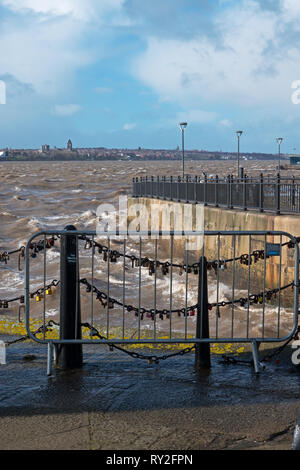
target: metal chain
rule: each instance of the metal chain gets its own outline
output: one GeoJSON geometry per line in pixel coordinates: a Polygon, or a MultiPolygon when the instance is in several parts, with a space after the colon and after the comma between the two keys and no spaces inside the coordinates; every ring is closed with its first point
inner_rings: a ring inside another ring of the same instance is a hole
{"type": "MultiPolygon", "coordinates": [[[[175,353],[167,354],[162,356],[152,355],[143,354],[129,351],[117,345],[112,343],[108,343],[108,347],[109,347],[111,351],[115,349],[128,355],[136,359],[147,360],[150,366],[153,363],[158,364],[159,361],[166,360],[173,357],[185,355],[189,353],[194,349],[195,349],[195,345],[184,349],[175,353]]],[[[80,325],[87,328],[90,330],[93,337],[95,336],[99,338],[107,341],[107,338],[99,333],[99,331],[88,323],[84,323],[80,325]]]]}
{"type": "MultiPolygon", "coordinates": [[[[158,260],[152,260],[146,257],[142,258],[132,255],[125,254],[116,250],[109,249],[108,247],[97,242],[84,235],[78,238],[85,241],[85,249],[97,248],[99,254],[103,254],[103,260],[106,261],[110,258],[110,262],[117,262],[118,258],[122,257],[131,261],[132,263],[132,267],[138,267],[140,266],[149,268],[149,275],[154,274],[157,267],[162,267],[162,272],[164,275],[168,274],[170,266],[180,269],[180,275],[187,271],[196,275],[199,273],[199,262],[189,265],[166,262],[158,260]]],[[[217,273],[218,269],[226,269],[228,263],[240,261],[239,262],[244,265],[249,265],[265,259],[265,250],[255,250],[251,253],[243,254],[238,257],[214,260],[207,263],[207,269],[209,270],[213,269],[217,273]]],[[[295,243],[290,241],[280,245],[283,247],[288,246],[290,249],[295,247],[295,243]]],[[[300,243],[300,237],[296,238],[297,243],[300,243]]],[[[267,254],[266,259],[270,258],[267,254]]]]}
{"type": "MultiPolygon", "coordinates": [[[[92,291],[96,294],[96,298],[101,303],[103,307],[107,307],[107,303],[109,304],[109,308],[113,309],[115,305],[125,308],[129,313],[134,312],[136,316],[140,316],[143,321],[145,313],[150,318],[154,320],[155,315],[159,315],[162,320],[165,315],[168,319],[171,314],[177,314],[181,317],[181,314],[188,316],[195,316],[195,313],[198,307],[198,304],[186,308],[169,310],[165,309],[154,309],[140,308],[124,304],[116,299],[110,297],[105,293],[101,291],[88,282],[86,278],[82,278],[79,282],[85,285],[88,293],[92,291]]],[[[243,307],[257,303],[263,303],[265,299],[270,300],[280,292],[294,286],[294,282],[278,288],[269,290],[270,291],[264,291],[258,294],[252,294],[247,297],[229,301],[221,301],[216,303],[208,304],[208,309],[219,308],[239,303],[243,307]]]]}
{"type": "MultiPolygon", "coordinates": [[[[32,258],[36,258],[38,253],[44,250],[45,244],[47,249],[52,248],[55,244],[59,237],[53,237],[44,240],[40,240],[36,242],[32,242],[30,245],[31,255],[32,258]]],[[[20,272],[22,270],[21,265],[21,259],[25,257],[25,246],[21,246],[20,248],[10,251],[0,251],[0,262],[7,264],[10,259],[10,256],[14,254],[19,254],[18,263],[18,268],[20,272]]]]}
{"type": "MultiPolygon", "coordinates": [[[[279,356],[283,351],[292,341],[297,340],[299,339],[300,327],[300,325],[297,330],[293,336],[289,339],[281,346],[276,349],[273,353],[267,354],[259,361],[260,363],[269,362],[275,357],[279,356]]],[[[234,357],[223,355],[222,357],[222,361],[220,361],[224,364],[239,364],[252,365],[253,361],[239,360],[234,357]]]]}
{"type": "MultiPolygon", "coordinates": [[[[33,298],[42,294],[49,290],[53,287],[57,287],[60,283],[61,282],[57,280],[53,280],[51,283],[44,287],[40,288],[35,291],[30,293],[30,297],[33,298]]],[[[1,300],[0,298],[0,308],[6,309],[9,308],[9,303],[13,303],[14,302],[19,301],[22,306],[25,302],[25,298],[24,295],[8,300],[1,300]]]]}

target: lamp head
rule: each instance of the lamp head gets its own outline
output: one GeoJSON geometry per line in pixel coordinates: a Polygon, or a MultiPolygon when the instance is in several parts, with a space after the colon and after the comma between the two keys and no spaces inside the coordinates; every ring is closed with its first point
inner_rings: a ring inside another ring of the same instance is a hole
{"type": "Polygon", "coordinates": [[[188,125],[187,122],[182,122],[180,123],[179,124],[179,125],[181,129],[182,130],[186,129],[187,125],[188,125]]]}
{"type": "Polygon", "coordinates": [[[276,139],[279,145],[282,143],[283,139],[284,138],[278,138],[276,139]]]}
{"type": "Polygon", "coordinates": [[[239,138],[243,133],[243,131],[237,131],[236,133],[239,138]]]}

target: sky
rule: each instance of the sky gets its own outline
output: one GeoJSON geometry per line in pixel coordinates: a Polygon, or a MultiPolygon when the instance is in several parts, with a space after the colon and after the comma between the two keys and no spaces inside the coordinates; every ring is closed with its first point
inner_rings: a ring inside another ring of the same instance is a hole
{"type": "Polygon", "coordinates": [[[276,137],[283,137],[282,153],[300,153],[300,0],[294,0],[138,0],[0,0],[0,100],[5,84],[6,94],[5,104],[0,104],[0,148],[39,148],[42,143],[64,148],[70,137],[75,147],[141,148],[162,148],[173,149],[181,145],[181,135],[178,123],[183,120],[189,122],[184,136],[187,149],[236,151],[237,143],[236,130],[243,130],[240,149],[249,152],[277,153],[276,137]]]}

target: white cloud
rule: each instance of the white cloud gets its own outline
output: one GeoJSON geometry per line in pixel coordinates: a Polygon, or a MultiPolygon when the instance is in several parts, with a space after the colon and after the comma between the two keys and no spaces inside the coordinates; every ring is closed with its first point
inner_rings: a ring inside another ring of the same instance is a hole
{"type": "Polygon", "coordinates": [[[124,130],[128,131],[132,130],[136,127],[136,123],[125,123],[123,127],[124,130]]]}
{"type": "Polygon", "coordinates": [[[80,111],[81,107],[80,105],[76,104],[68,104],[60,105],[56,104],[54,108],[54,113],[60,116],[70,116],[75,114],[80,111]]]}
{"type": "Polygon", "coordinates": [[[225,127],[232,127],[232,122],[228,119],[224,119],[220,121],[220,124],[225,127]]]}
{"type": "Polygon", "coordinates": [[[284,17],[286,21],[293,21],[298,19],[299,21],[300,17],[300,5],[299,0],[281,0],[281,7],[284,14],[284,17]]]}
{"type": "Polygon", "coordinates": [[[28,12],[28,10],[38,14],[56,16],[70,16],[79,21],[88,21],[98,19],[102,16],[109,13],[113,10],[120,10],[123,4],[123,0],[63,0],[1,0],[5,7],[6,6],[17,12],[28,12]]]}
{"type": "MultiPolygon", "coordinates": [[[[290,106],[290,89],[292,81],[299,78],[300,51],[296,45],[288,45],[284,42],[286,30],[289,26],[284,20],[284,12],[263,10],[257,1],[245,0],[237,6],[218,14],[214,21],[214,26],[220,37],[207,38],[202,34],[191,39],[161,39],[154,37],[148,38],[147,50],[136,59],[133,65],[134,74],[145,84],[153,89],[159,96],[160,101],[167,99],[178,103],[186,108],[207,107],[207,103],[214,105],[225,103],[231,106],[235,104],[251,107],[268,105],[273,106],[283,105],[290,106]]],[[[286,6],[288,3],[300,6],[300,1],[285,0],[286,6]]]]}
{"type": "Polygon", "coordinates": [[[122,0],[54,0],[0,0],[0,4],[14,11],[17,14],[0,20],[0,75],[8,74],[14,77],[20,82],[30,84],[36,92],[46,95],[52,95],[65,92],[71,88],[74,74],[77,70],[101,59],[107,54],[103,25],[109,25],[121,15],[122,0]],[[87,24],[88,21],[97,24],[99,42],[87,45],[86,38],[90,31],[95,32],[95,26],[87,24]]]}

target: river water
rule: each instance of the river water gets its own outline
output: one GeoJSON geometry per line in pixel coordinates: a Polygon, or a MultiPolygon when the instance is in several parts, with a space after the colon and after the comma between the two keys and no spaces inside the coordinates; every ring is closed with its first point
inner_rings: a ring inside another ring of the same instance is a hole
{"type": "MultiPolygon", "coordinates": [[[[75,225],[78,229],[95,230],[98,222],[96,212],[99,204],[113,204],[118,207],[119,197],[131,193],[132,177],[150,175],[171,175],[176,176],[180,174],[180,162],[28,162],[20,163],[4,162],[0,163],[1,190],[0,195],[0,252],[13,250],[25,244],[31,235],[44,229],[53,230],[62,229],[69,224],[75,225]]],[[[124,268],[122,260],[110,267],[111,282],[110,295],[118,300],[122,299],[123,270],[125,268],[126,304],[154,308],[154,277],[149,275],[148,268],[143,268],[140,274],[138,268],[132,269],[129,261],[124,268]],[[139,274],[141,278],[142,286],[140,297],[137,288],[139,274]]],[[[188,292],[186,296],[186,278],[175,271],[171,287],[170,276],[158,273],[156,290],[157,308],[168,309],[170,305],[170,288],[173,296],[172,308],[178,308],[197,304],[197,276],[191,275],[188,282],[188,292]]],[[[234,336],[244,336],[248,314],[249,335],[260,336],[262,325],[261,306],[254,305],[246,312],[244,306],[225,310],[219,321],[215,311],[211,313],[212,335],[218,325],[220,335],[229,335],[232,331],[232,320],[234,315],[234,336]]],[[[12,255],[7,264],[0,262],[0,300],[8,300],[24,293],[24,270],[18,271],[18,255],[12,255]]],[[[223,176],[234,172],[235,162],[186,162],[186,174],[202,176],[203,171],[209,174],[218,174],[223,176]]],[[[117,327],[124,324],[126,328],[137,328],[138,319],[133,313],[127,312],[123,315],[123,309],[115,309],[110,312],[110,325],[117,327]]],[[[55,246],[47,252],[47,267],[46,279],[49,283],[54,279],[59,279],[59,248],[55,246]]],[[[176,315],[172,320],[171,328],[176,333],[195,332],[196,316],[185,317],[176,315]]],[[[31,292],[43,285],[42,271],[44,259],[42,254],[32,261],[31,292]]],[[[274,175],[274,162],[247,162],[243,163],[247,172],[256,175],[260,173],[274,175]]],[[[95,261],[95,284],[104,291],[106,284],[107,264],[103,261],[102,256],[96,256],[95,261]]],[[[46,318],[58,319],[59,303],[59,289],[57,288],[47,297],[46,318]]],[[[275,306],[267,306],[265,312],[268,333],[275,335],[278,331],[278,312],[275,306]]],[[[80,277],[90,278],[91,251],[81,249],[81,266],[80,277]]],[[[281,309],[280,336],[288,332],[292,324],[292,312],[288,309],[281,309]]],[[[97,324],[106,325],[106,310],[94,299],[92,316],[97,324]]],[[[83,289],[81,302],[83,319],[91,319],[91,296],[83,289]]],[[[219,300],[229,301],[232,293],[231,286],[220,280],[219,300]]],[[[214,274],[209,273],[209,302],[216,301],[216,283],[214,274]]],[[[43,302],[39,303],[32,299],[31,315],[42,318],[43,302]]],[[[159,331],[170,331],[170,319],[158,319],[154,326],[159,331]]],[[[17,316],[19,307],[18,303],[9,305],[9,309],[0,309],[0,315],[17,316]]],[[[153,333],[153,321],[146,317],[141,324],[143,328],[153,333]]],[[[143,248],[150,258],[153,242],[145,242],[143,248]]],[[[136,253],[137,245],[130,241],[127,247],[128,253],[136,253]]],[[[168,253],[158,253],[165,261],[168,257],[168,253]]],[[[184,257],[177,261],[184,263],[184,257]]]]}

